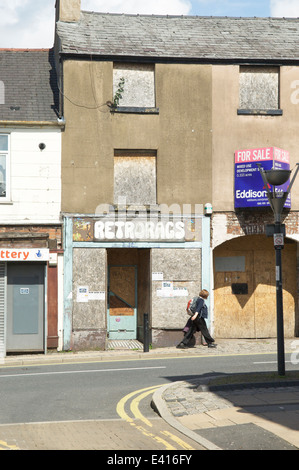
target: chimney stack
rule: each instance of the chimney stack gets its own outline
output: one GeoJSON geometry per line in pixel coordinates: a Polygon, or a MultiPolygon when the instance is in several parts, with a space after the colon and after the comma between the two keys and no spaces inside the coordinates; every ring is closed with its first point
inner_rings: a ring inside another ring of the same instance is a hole
{"type": "Polygon", "coordinates": [[[81,4],[81,0],[56,0],[56,21],[69,22],[78,22],[80,19],[81,4]]]}

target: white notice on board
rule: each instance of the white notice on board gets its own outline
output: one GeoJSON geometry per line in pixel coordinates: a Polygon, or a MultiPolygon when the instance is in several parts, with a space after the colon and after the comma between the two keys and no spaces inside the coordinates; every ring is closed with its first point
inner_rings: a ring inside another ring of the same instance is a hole
{"type": "Polygon", "coordinates": [[[105,291],[92,291],[94,292],[89,292],[89,297],[88,295],[89,300],[105,300],[105,291]]]}
{"type": "Polygon", "coordinates": [[[89,290],[88,286],[78,286],[77,289],[77,302],[88,302],[89,294],[89,290]]]}
{"type": "Polygon", "coordinates": [[[175,297],[187,297],[188,295],[188,290],[185,288],[177,287],[172,288],[174,289],[163,288],[157,289],[156,292],[158,297],[170,298],[175,297]]]}
{"type": "Polygon", "coordinates": [[[152,280],[163,280],[163,272],[153,272],[152,275],[152,280]]]}

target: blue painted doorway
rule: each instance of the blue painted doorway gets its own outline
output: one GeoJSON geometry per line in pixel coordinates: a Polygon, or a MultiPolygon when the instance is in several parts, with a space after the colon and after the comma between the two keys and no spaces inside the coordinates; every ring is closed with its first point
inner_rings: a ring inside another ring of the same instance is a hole
{"type": "Polygon", "coordinates": [[[108,316],[107,320],[108,334],[109,339],[119,340],[122,339],[124,340],[137,339],[137,266],[133,265],[112,265],[108,267],[108,316]]]}

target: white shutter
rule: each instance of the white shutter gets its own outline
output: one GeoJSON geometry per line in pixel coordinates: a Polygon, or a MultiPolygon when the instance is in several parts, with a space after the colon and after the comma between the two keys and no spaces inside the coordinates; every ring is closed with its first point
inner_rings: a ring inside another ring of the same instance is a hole
{"type": "Polygon", "coordinates": [[[5,341],[5,306],[6,302],[5,295],[5,263],[0,263],[0,358],[4,358],[6,354],[5,341]]]}

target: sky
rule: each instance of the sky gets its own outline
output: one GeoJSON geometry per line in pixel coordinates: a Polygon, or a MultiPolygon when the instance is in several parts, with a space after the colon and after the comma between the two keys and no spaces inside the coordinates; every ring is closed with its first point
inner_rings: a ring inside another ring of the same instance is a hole
{"type": "MultiPolygon", "coordinates": [[[[81,10],[109,13],[176,15],[219,16],[252,17],[299,17],[299,0],[145,0],[81,0],[81,10]]],[[[1,0],[0,7],[0,48],[52,48],[54,40],[54,22],[55,0],[1,0]]]]}

